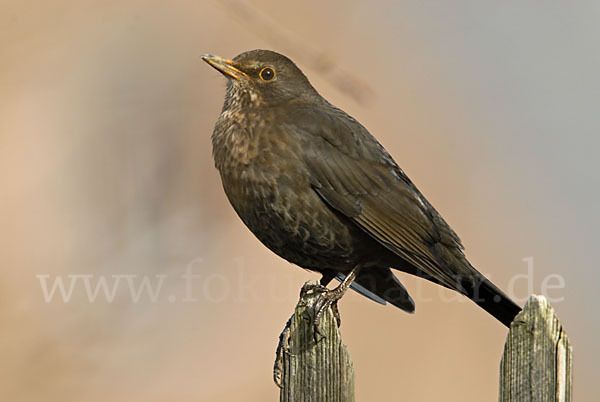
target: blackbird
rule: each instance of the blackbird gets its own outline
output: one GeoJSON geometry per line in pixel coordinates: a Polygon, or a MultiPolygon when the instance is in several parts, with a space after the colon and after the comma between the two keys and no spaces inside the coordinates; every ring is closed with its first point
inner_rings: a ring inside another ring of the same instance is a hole
{"type": "Polygon", "coordinates": [[[224,105],[215,126],[212,138],[214,160],[221,177],[224,190],[231,204],[243,222],[264,245],[281,257],[299,266],[322,274],[321,285],[326,286],[334,277],[342,282],[339,286],[325,293],[321,309],[338,300],[349,286],[360,293],[382,304],[388,302],[407,312],[414,312],[414,302],[390,268],[422,277],[465,295],[508,327],[520,308],[467,261],[459,237],[421,193],[383,147],[358,121],[327,101],[315,90],[301,70],[288,58],[273,51],[254,50],[240,54],[232,60],[206,54],[201,58],[228,78],[224,105]]]}

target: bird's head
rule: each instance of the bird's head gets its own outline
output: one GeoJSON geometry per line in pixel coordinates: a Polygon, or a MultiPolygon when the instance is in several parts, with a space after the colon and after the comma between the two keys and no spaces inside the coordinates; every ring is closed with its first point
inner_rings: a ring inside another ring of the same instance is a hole
{"type": "Polygon", "coordinates": [[[275,104],[305,97],[313,97],[318,95],[302,71],[288,58],[275,52],[266,50],[252,50],[241,54],[230,60],[212,55],[203,55],[202,59],[228,78],[227,98],[259,104],[275,104]]]}

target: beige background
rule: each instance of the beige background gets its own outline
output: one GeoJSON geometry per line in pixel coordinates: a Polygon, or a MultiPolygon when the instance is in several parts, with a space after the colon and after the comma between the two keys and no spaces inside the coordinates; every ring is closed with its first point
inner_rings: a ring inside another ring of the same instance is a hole
{"type": "MultiPolygon", "coordinates": [[[[470,260],[505,290],[514,276],[528,272],[526,258],[533,257],[532,291],[540,293],[546,276],[560,274],[566,287],[548,291],[560,316],[575,346],[575,396],[578,401],[599,400],[598,363],[600,359],[598,306],[599,146],[600,7],[597,2],[445,2],[279,1],[223,2],[102,1],[0,2],[0,239],[0,401],[277,401],[271,370],[277,336],[292,310],[302,283],[318,276],[292,266],[270,253],[247,231],[227,203],[211,160],[210,135],[224,98],[224,78],[200,61],[199,54],[214,53],[228,58],[252,48],[272,48],[293,57],[324,96],[356,117],[375,134],[464,240],[470,260]],[[46,304],[38,275],[68,279],[68,274],[102,276],[133,274],[140,280],[167,274],[155,304],[144,294],[135,304],[123,282],[111,304],[101,296],[91,304],[80,281],[66,304],[58,295],[46,304]],[[193,302],[181,277],[189,265],[200,278],[193,280],[193,302]]],[[[341,303],[342,331],[356,365],[358,401],[484,401],[497,399],[498,366],[506,330],[483,311],[435,286],[402,276],[418,305],[413,316],[350,294],[341,303]]],[[[520,300],[530,291],[522,278],[512,292],[520,300]]]]}

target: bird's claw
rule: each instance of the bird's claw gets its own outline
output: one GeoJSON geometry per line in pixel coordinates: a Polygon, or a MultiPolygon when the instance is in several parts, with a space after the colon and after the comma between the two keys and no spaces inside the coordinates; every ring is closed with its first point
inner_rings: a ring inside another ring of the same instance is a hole
{"type": "Polygon", "coordinates": [[[319,321],[329,306],[331,309],[339,327],[341,323],[340,315],[337,304],[338,300],[341,299],[344,294],[345,293],[340,291],[336,288],[331,290],[324,288],[325,290],[318,296],[314,306],[315,316],[315,325],[318,325],[319,321]]]}
{"type": "Polygon", "coordinates": [[[339,313],[337,302],[343,296],[344,292],[342,292],[337,288],[330,290],[325,287],[321,287],[319,296],[317,296],[313,309],[314,313],[313,318],[315,343],[319,340],[317,335],[325,336],[320,331],[319,324],[324,312],[330,307],[335,318],[338,328],[341,324],[341,319],[339,313]]]}
{"type": "Polygon", "coordinates": [[[283,368],[284,355],[289,353],[289,347],[290,331],[291,321],[294,315],[292,315],[286,324],[284,328],[279,337],[278,345],[276,351],[276,358],[274,362],[273,373],[273,379],[275,383],[279,388],[283,388],[282,380],[283,368]]]}

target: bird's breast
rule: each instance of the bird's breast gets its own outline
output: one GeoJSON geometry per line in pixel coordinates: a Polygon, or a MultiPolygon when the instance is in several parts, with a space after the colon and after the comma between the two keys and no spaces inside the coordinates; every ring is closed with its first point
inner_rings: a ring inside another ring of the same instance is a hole
{"type": "Polygon", "coordinates": [[[308,171],[303,161],[299,158],[301,154],[300,143],[297,139],[277,131],[276,126],[244,124],[238,120],[225,125],[217,126],[213,139],[215,163],[220,172],[224,189],[231,204],[244,223],[265,245],[285,259],[305,267],[321,266],[330,264],[352,265],[351,256],[353,250],[352,237],[346,223],[326,205],[312,188],[308,171]]]}

